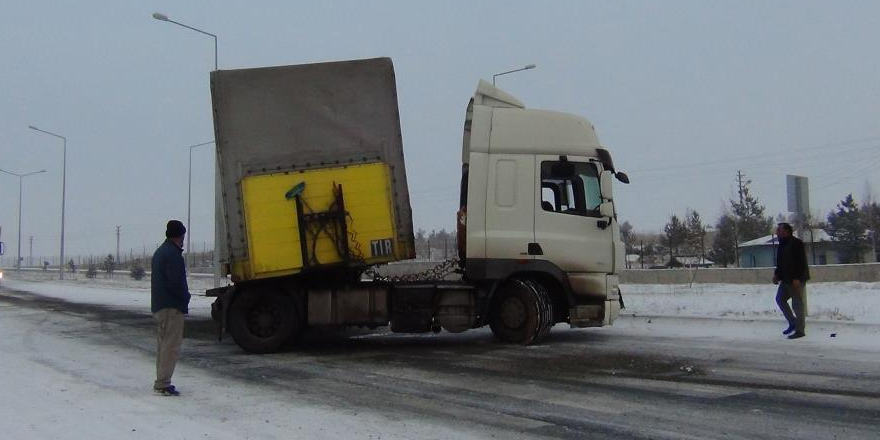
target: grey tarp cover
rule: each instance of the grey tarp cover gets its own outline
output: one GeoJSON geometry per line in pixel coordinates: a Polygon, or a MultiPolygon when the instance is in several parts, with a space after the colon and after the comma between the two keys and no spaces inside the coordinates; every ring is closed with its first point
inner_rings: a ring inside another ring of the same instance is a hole
{"type": "Polygon", "coordinates": [[[373,59],[301,65],[214,71],[211,75],[215,136],[220,171],[224,218],[226,242],[219,245],[221,261],[228,262],[247,258],[248,247],[239,185],[243,177],[281,171],[321,168],[329,165],[383,161],[391,167],[398,238],[412,249],[413,237],[412,216],[405,169],[393,66],[389,58],[373,59]]]}

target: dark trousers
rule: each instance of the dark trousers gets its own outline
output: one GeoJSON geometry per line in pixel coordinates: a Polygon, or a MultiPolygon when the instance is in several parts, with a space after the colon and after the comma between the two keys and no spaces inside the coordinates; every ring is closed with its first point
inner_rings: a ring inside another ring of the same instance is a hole
{"type": "Polygon", "coordinates": [[[796,331],[801,333],[805,333],[805,315],[806,313],[803,294],[804,294],[804,287],[805,283],[801,283],[800,287],[796,288],[790,283],[784,283],[780,282],[777,292],[776,299],[777,304],[790,326],[794,326],[796,331]],[[791,299],[791,306],[790,308],[788,302],[791,299]]]}

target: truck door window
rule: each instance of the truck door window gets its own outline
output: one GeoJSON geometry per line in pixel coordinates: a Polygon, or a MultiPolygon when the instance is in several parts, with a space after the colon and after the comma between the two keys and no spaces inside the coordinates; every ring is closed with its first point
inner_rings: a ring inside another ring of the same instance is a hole
{"type": "Polygon", "coordinates": [[[541,165],[541,176],[542,210],[572,215],[595,217],[600,217],[598,208],[601,203],[601,195],[599,187],[598,171],[593,163],[577,162],[543,161],[541,165]]]}

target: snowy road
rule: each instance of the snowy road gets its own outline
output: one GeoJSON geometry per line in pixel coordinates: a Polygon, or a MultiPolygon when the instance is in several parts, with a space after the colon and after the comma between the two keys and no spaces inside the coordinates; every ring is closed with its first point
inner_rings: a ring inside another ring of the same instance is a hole
{"type": "Polygon", "coordinates": [[[174,380],[185,396],[171,399],[152,395],[153,330],[146,291],[134,289],[105,289],[8,281],[0,289],[0,365],[5,396],[0,405],[0,430],[13,438],[417,438],[629,438],[854,439],[877,438],[880,419],[880,326],[837,323],[811,324],[808,337],[794,342],[782,339],[780,321],[744,321],[690,318],[622,318],[612,328],[577,330],[556,327],[543,345],[530,347],[495,344],[490,332],[482,330],[455,335],[401,335],[382,332],[315,334],[289,352],[267,356],[244,355],[231,341],[217,342],[205,299],[198,298],[188,322],[183,359],[174,380]]]}

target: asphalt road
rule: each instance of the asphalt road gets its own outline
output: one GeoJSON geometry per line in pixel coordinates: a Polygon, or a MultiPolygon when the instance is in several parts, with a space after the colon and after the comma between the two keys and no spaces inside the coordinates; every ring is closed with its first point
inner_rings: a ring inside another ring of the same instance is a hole
{"type": "MultiPolygon", "coordinates": [[[[499,344],[486,329],[456,334],[405,335],[362,331],[313,333],[284,353],[262,356],[244,354],[230,339],[218,343],[213,323],[205,318],[189,318],[182,363],[207,375],[242,384],[278,399],[292,399],[352,412],[376,413],[395,420],[426,421],[498,438],[805,439],[871,439],[880,437],[880,341],[874,350],[833,347],[804,340],[719,338],[709,334],[673,335],[656,329],[681,323],[651,322],[643,318],[624,318],[614,328],[571,330],[558,326],[540,346],[523,347],[499,344]]],[[[0,319],[17,321],[39,332],[62,336],[77,344],[95,344],[152,355],[154,348],[154,323],[149,313],[66,302],[6,289],[0,291],[0,319]]],[[[768,334],[778,333],[777,323],[757,322],[737,325],[768,327],[768,334]]]]}

